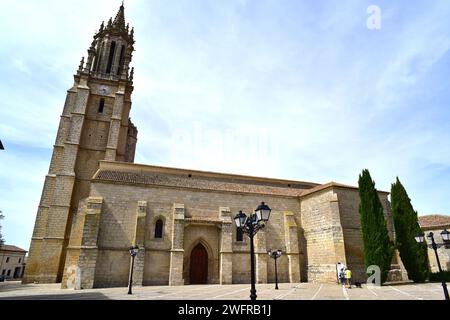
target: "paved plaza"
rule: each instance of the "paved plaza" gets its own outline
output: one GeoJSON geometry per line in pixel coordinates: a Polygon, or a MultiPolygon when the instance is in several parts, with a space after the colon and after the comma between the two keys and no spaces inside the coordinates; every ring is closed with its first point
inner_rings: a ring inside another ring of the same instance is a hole
{"type": "MultiPolygon", "coordinates": [[[[137,287],[133,289],[133,295],[127,295],[127,288],[116,288],[85,290],[61,290],[59,284],[43,285],[22,285],[18,282],[0,283],[0,300],[125,300],[249,300],[249,285],[207,285],[171,287],[166,286],[144,287],[137,287]]],[[[300,284],[280,284],[280,290],[275,290],[273,284],[263,284],[257,285],[258,300],[443,300],[443,293],[441,285],[437,283],[394,285],[388,285],[381,287],[367,287],[346,289],[339,285],[326,284],[302,283],[300,284]]]]}

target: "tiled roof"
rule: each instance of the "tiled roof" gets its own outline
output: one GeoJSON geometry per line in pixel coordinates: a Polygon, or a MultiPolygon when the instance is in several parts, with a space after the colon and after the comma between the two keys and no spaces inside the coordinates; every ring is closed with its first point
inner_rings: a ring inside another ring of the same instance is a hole
{"type": "Polygon", "coordinates": [[[311,194],[324,190],[331,187],[342,187],[355,189],[356,187],[349,186],[333,182],[331,182],[326,184],[325,184],[303,191],[301,195],[302,197],[311,194]]]}
{"type": "MultiPolygon", "coordinates": [[[[333,187],[339,188],[352,189],[358,191],[359,188],[355,186],[352,186],[339,183],[333,181],[331,182],[326,184],[320,185],[310,189],[306,190],[303,191],[300,196],[302,197],[333,187]]],[[[382,191],[378,190],[379,193],[383,193],[387,194],[390,192],[382,191]]]]}
{"type": "MultiPolygon", "coordinates": [[[[120,184],[147,185],[206,190],[257,194],[279,196],[294,197],[305,196],[332,187],[344,188],[349,189],[358,190],[358,187],[346,185],[334,182],[320,185],[316,183],[247,176],[191,170],[143,165],[122,162],[100,161],[100,167],[93,178],[94,181],[115,183],[120,184]]],[[[381,193],[387,193],[389,192],[379,191],[381,193]]]]}
{"type": "Polygon", "coordinates": [[[450,216],[448,215],[442,215],[435,214],[435,215],[418,216],[419,223],[419,225],[423,228],[443,227],[450,226],[450,216]]]}
{"type": "Polygon", "coordinates": [[[26,253],[27,251],[16,246],[10,245],[3,245],[1,246],[0,247],[0,251],[18,252],[21,252],[26,253]]]}
{"type": "Polygon", "coordinates": [[[248,181],[237,181],[234,179],[223,179],[203,177],[191,177],[162,173],[113,171],[107,170],[100,170],[95,176],[94,180],[115,182],[118,183],[125,183],[151,185],[161,186],[176,187],[216,191],[223,191],[245,193],[251,193],[295,197],[301,195],[302,189],[294,187],[284,186],[280,184],[260,183],[248,181]]]}

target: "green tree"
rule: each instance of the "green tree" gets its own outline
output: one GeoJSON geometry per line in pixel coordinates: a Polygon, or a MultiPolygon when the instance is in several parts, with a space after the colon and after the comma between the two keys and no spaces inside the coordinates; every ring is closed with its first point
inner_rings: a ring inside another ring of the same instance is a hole
{"type": "Polygon", "coordinates": [[[366,268],[372,265],[378,266],[381,271],[381,283],[386,282],[391,265],[394,250],[394,246],[389,237],[386,221],[383,208],[377,191],[375,187],[375,183],[372,179],[368,170],[366,168],[359,177],[359,183],[360,205],[359,210],[361,218],[361,225],[364,248],[364,257],[366,268]]]}
{"type": "Polygon", "coordinates": [[[391,202],[392,212],[396,234],[396,245],[399,251],[401,259],[408,273],[409,279],[415,282],[425,282],[429,275],[429,267],[427,251],[427,245],[424,243],[420,244],[415,241],[415,237],[421,230],[418,221],[418,216],[416,211],[414,211],[411,201],[404,187],[398,177],[396,183],[392,184],[391,193],[391,202]]]}

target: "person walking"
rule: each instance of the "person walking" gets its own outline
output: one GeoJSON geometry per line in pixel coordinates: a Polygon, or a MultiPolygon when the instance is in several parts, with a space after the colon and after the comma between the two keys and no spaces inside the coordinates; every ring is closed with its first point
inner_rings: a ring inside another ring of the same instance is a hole
{"type": "Polygon", "coordinates": [[[346,281],[345,272],[344,268],[342,268],[339,273],[339,277],[340,283],[343,287],[344,286],[346,285],[346,281]]]}
{"type": "Polygon", "coordinates": [[[351,289],[351,282],[352,274],[351,270],[347,268],[345,271],[345,278],[347,285],[348,288],[351,289]]]}
{"type": "Polygon", "coordinates": [[[337,284],[341,284],[340,273],[343,268],[345,269],[345,265],[340,262],[338,262],[336,266],[336,276],[337,284]]]}

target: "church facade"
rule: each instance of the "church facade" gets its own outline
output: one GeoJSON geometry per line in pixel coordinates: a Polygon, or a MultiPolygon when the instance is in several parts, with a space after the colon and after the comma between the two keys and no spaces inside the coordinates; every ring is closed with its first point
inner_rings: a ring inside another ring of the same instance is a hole
{"type": "MultiPolygon", "coordinates": [[[[272,208],[271,217],[265,228],[258,233],[255,239],[256,261],[256,279],[258,283],[275,282],[274,264],[266,253],[270,249],[280,249],[284,252],[278,263],[278,277],[281,282],[336,282],[336,263],[342,263],[352,269],[355,281],[363,281],[367,278],[363,258],[363,246],[360,228],[358,188],[333,182],[326,184],[263,178],[133,164],[138,132],[129,118],[133,88],[133,69],[129,68],[134,48],[134,30],[126,26],[124,8],[122,5],[117,15],[106,24],[102,24],[89,49],[86,61],[82,60],[74,79],[74,85],[68,92],[61,119],[49,171],[46,177],[34,229],[24,283],[62,283],[62,287],[93,288],[127,286],[131,263],[129,247],[139,246],[134,269],[134,285],[232,284],[250,282],[250,240],[236,229],[233,218],[241,210],[250,214],[263,201],[272,208]]],[[[384,208],[390,236],[395,237],[387,192],[378,192],[384,208]]],[[[401,279],[405,273],[398,255],[393,258],[392,276],[401,279]]]]}

